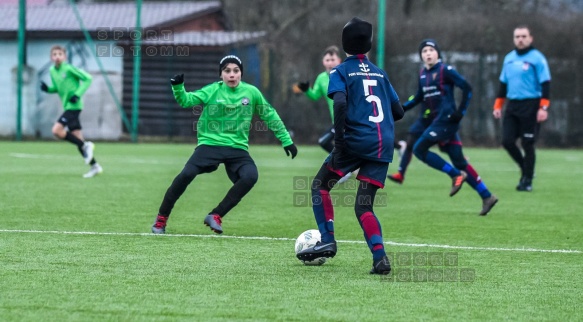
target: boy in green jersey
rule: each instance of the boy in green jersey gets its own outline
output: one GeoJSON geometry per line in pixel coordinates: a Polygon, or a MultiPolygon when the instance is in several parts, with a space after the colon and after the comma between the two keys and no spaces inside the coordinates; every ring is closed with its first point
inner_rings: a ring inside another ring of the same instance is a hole
{"type": "Polygon", "coordinates": [[[52,132],[57,138],[68,141],[77,146],[86,163],[90,165],[90,171],[83,175],[84,178],[91,178],[103,171],[102,167],[98,164],[93,156],[94,144],[89,141],[85,141],[82,134],[79,116],[83,108],[83,101],[81,97],[90,86],[92,79],[91,75],[86,72],[71,65],[66,62],[66,50],[60,46],[52,46],[50,53],[51,59],[55,65],[50,68],[50,77],[53,85],[49,86],[45,83],[41,81],[41,90],[48,93],[57,93],[61,99],[63,104],[64,112],[55,123],[52,128],[52,132]]]}
{"type": "Polygon", "coordinates": [[[199,90],[191,92],[185,92],[183,74],[176,75],[170,80],[175,99],[183,107],[203,106],[203,110],[197,125],[198,145],[182,171],[174,180],[165,194],[152,230],[156,234],[163,234],[170,214],[176,202],[197,175],[215,171],[222,162],[225,166],[226,172],[233,185],[221,202],[204,218],[204,224],[217,234],[222,234],[222,219],[251,189],[258,180],[257,167],[248,152],[249,133],[253,116],[258,115],[281,142],[285,153],[293,159],[297,154],[297,149],[277,112],[267,101],[256,87],[241,81],[243,70],[242,62],[237,56],[227,55],[219,62],[219,75],[222,80],[208,85],[199,90]]]}
{"type": "Polygon", "coordinates": [[[337,46],[329,46],[324,52],[322,63],[325,68],[325,71],[319,74],[314,82],[313,87],[310,87],[309,81],[299,82],[292,87],[293,92],[297,94],[303,93],[311,100],[316,101],[323,97],[324,97],[328,106],[331,119],[330,127],[317,141],[326,152],[331,153],[334,147],[333,142],[334,135],[332,123],[334,119],[333,100],[327,97],[328,86],[330,77],[329,74],[331,70],[342,62],[339,49],[337,46]]]}

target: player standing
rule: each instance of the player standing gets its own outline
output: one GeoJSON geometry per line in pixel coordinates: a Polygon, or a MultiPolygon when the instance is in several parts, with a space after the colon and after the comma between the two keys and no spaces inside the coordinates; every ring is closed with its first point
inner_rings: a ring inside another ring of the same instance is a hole
{"type": "Polygon", "coordinates": [[[532,191],[532,183],[535,165],[535,145],[541,123],[548,118],[547,110],[550,104],[550,84],[551,76],[547,61],[544,55],[532,46],[533,38],[527,26],[520,26],[514,29],[514,41],[515,49],[506,55],[500,76],[500,87],[494,106],[493,116],[497,119],[502,118],[502,107],[508,97],[508,104],[504,112],[502,140],[502,144],[508,153],[521,169],[521,178],[515,190],[528,192],[532,191]],[[516,142],[520,138],[523,152],[517,147],[516,142]]]}
{"type": "Polygon", "coordinates": [[[200,174],[214,172],[222,162],[225,166],[226,172],[233,185],[221,202],[204,218],[204,224],[217,234],[223,233],[222,224],[223,217],[240,202],[243,197],[249,192],[258,180],[258,172],[254,161],[248,153],[249,133],[253,116],[258,115],[282,143],[284,151],[294,159],[297,154],[297,149],[275,109],[271,106],[256,87],[241,81],[243,70],[243,64],[237,56],[229,55],[221,59],[219,66],[219,75],[222,80],[208,85],[199,90],[191,92],[185,91],[183,74],[176,75],[170,80],[175,99],[183,107],[203,106],[203,111],[197,124],[198,146],[184,167],[166,191],[152,230],[156,234],[164,234],[167,221],[175,204],[195,177],[200,174]]]}

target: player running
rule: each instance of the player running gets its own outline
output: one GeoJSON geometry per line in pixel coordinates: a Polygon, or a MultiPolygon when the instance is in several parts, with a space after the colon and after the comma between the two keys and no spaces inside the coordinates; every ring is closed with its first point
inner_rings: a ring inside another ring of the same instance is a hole
{"type": "Polygon", "coordinates": [[[424,68],[420,71],[418,91],[413,98],[404,104],[405,112],[420,103],[424,104],[419,117],[409,130],[408,146],[413,146],[413,149],[407,149],[399,167],[399,172],[388,177],[394,182],[403,183],[405,172],[413,154],[431,167],[447,174],[452,178],[451,196],[455,195],[461,188],[464,181],[468,182],[478,193],[482,199],[482,209],[478,214],[483,216],[487,214],[498,201],[497,197],[492,195],[475,170],[467,161],[463,154],[461,141],[458,131],[460,122],[465,114],[472,95],[472,89],[469,83],[451,66],[442,63],[440,50],[435,40],[431,39],[424,39],[419,46],[419,54],[424,64],[424,68]],[[428,150],[435,144],[439,145],[440,150],[448,154],[453,164],[449,164],[437,154],[428,150]],[[455,107],[454,90],[455,86],[463,91],[459,107],[455,107]]]}

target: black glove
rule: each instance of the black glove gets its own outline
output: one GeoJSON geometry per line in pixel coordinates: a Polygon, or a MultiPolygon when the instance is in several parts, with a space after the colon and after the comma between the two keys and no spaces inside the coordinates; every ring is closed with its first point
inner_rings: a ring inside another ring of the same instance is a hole
{"type": "Polygon", "coordinates": [[[69,102],[74,104],[78,102],[79,98],[79,96],[75,95],[73,95],[69,100],[69,102]]]}
{"type": "Polygon", "coordinates": [[[171,84],[174,85],[178,85],[184,83],[184,74],[175,74],[170,80],[171,84]]]}
{"type": "Polygon", "coordinates": [[[462,120],[463,116],[464,116],[460,111],[456,110],[456,111],[449,115],[449,119],[453,122],[458,123],[462,120]]]}
{"type": "Polygon", "coordinates": [[[287,156],[289,156],[291,152],[291,156],[293,160],[296,156],[298,151],[296,145],[292,143],[293,144],[283,147],[283,148],[286,153],[287,156]]]}
{"type": "Polygon", "coordinates": [[[300,82],[298,83],[298,87],[302,92],[306,92],[309,88],[310,84],[309,81],[305,81],[307,82],[300,82]]]}
{"type": "Polygon", "coordinates": [[[40,86],[41,91],[46,92],[48,92],[48,87],[42,80],[40,86]]]}

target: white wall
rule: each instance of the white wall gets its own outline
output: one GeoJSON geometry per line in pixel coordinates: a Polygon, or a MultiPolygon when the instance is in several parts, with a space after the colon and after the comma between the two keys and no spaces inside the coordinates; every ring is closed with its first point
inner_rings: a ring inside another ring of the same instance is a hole
{"type": "MultiPolygon", "coordinates": [[[[30,40],[27,45],[27,70],[31,71],[25,79],[23,90],[22,129],[24,135],[33,135],[39,131],[43,136],[50,132],[50,128],[62,111],[61,103],[56,95],[46,95],[39,90],[40,82],[37,77],[38,73],[43,67],[50,66],[50,48],[55,45],[66,46],[71,40],[57,39],[55,40],[30,40]]],[[[94,76],[94,82],[85,95],[85,109],[81,119],[85,131],[93,138],[115,139],[121,135],[121,119],[115,120],[116,114],[119,119],[119,114],[111,96],[100,72],[99,66],[91,51],[95,51],[85,43],[85,49],[89,54],[86,58],[86,66],[81,66],[82,58],[73,54],[72,64],[82,68],[94,76]],[[94,128],[87,119],[87,125],[83,124],[85,119],[95,111],[108,112],[108,116],[100,121],[98,128],[94,128]],[[108,128],[112,129],[112,133],[106,133],[108,128]],[[120,124],[118,133],[116,124],[120,124]],[[113,122],[110,127],[107,122],[113,122]],[[111,112],[112,106],[115,111],[111,112]]],[[[0,96],[4,103],[0,103],[0,136],[10,136],[15,134],[16,130],[17,91],[16,84],[16,70],[18,62],[18,47],[16,40],[9,41],[0,40],[0,89],[0,96]]],[[[116,94],[121,102],[122,85],[121,78],[123,70],[123,57],[100,57],[101,63],[113,84],[116,94]]],[[[46,72],[41,79],[49,84],[50,78],[46,72]]],[[[102,45],[106,42],[100,41],[98,45],[102,45]]]]}

